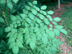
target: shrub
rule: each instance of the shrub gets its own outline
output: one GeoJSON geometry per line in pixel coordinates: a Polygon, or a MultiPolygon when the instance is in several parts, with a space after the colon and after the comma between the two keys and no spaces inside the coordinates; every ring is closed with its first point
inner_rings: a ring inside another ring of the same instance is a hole
{"type": "MultiPolygon", "coordinates": [[[[37,2],[37,1],[30,2],[27,0],[27,2],[24,1],[24,4],[23,1],[24,0],[19,1],[19,2],[18,4],[18,0],[14,0],[10,1],[12,0],[7,0],[7,8],[9,8],[9,12],[10,12],[8,16],[10,17],[7,19],[7,12],[1,11],[3,16],[4,17],[0,16],[1,21],[0,19],[1,24],[2,23],[6,23],[7,26],[5,28],[5,32],[6,32],[8,33],[6,37],[7,40],[8,38],[7,42],[8,41],[7,45],[9,46],[9,49],[11,49],[13,53],[14,54],[19,54],[17,53],[21,54],[19,53],[24,54],[56,54],[58,50],[59,45],[61,42],[55,38],[57,36],[58,37],[60,32],[66,35],[67,33],[63,28],[63,26],[59,25],[58,26],[56,22],[59,22],[61,19],[59,17],[55,17],[53,20],[51,16],[54,12],[50,10],[51,11],[46,11],[44,10],[48,7],[45,5],[41,6],[41,8],[39,8],[36,6],[37,2]],[[19,5],[18,6],[18,7],[15,6],[19,5]],[[21,9],[16,9],[19,8],[21,9]],[[24,6],[21,6],[22,5],[24,6]]],[[[8,54],[9,52],[10,51],[6,51],[2,53],[6,53],[8,54]]],[[[5,2],[3,3],[0,5],[5,4],[5,2]]]]}

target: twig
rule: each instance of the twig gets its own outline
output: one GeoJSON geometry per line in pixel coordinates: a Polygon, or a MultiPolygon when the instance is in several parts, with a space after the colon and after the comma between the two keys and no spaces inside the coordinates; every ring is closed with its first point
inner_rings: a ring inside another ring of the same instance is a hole
{"type": "MultiPolygon", "coordinates": [[[[8,27],[8,22],[5,16],[5,12],[4,12],[0,9],[1,12],[3,17],[4,17],[4,19],[8,27]]],[[[0,8],[1,8],[1,7],[0,6],[0,8]]]]}

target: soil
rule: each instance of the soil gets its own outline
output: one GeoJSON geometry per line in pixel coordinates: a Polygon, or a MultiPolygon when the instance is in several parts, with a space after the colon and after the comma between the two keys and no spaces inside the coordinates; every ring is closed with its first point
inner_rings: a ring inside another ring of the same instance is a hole
{"type": "MultiPolygon", "coordinates": [[[[62,37],[64,35],[60,33],[59,37],[55,37],[58,39],[59,39],[59,40],[64,42],[62,45],[61,43],[59,48],[61,51],[65,51],[62,53],[58,53],[61,54],[72,54],[72,50],[71,52],[72,47],[71,46],[67,46],[69,45],[65,42],[66,40],[66,38],[62,37]]],[[[61,8],[60,9],[56,8],[59,6],[55,6],[54,11],[53,9],[54,13],[53,15],[52,18],[56,17],[60,17],[58,16],[62,15],[63,11],[64,12],[68,10],[64,7],[68,6],[69,8],[72,7],[72,2],[68,4],[61,4],[61,8]]]]}

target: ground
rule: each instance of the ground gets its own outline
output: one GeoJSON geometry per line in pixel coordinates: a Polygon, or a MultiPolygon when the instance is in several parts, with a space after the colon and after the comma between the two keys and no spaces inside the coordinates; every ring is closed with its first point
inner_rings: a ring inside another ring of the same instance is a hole
{"type": "MultiPolygon", "coordinates": [[[[71,51],[72,47],[71,46],[68,46],[68,44],[65,42],[66,38],[62,37],[63,34],[60,33],[59,37],[57,37],[59,40],[64,42],[63,44],[61,44],[59,48],[60,50],[65,51],[63,53],[60,53],[60,54],[72,54],[72,51],[71,51]]],[[[53,10],[54,11],[54,14],[53,14],[52,18],[54,18],[54,17],[59,17],[60,15],[62,15],[63,12],[67,11],[67,8],[69,8],[72,7],[72,2],[68,4],[61,4],[61,9],[56,8],[59,6],[55,6],[53,10]],[[68,7],[67,6],[68,6],[68,7]],[[67,7],[67,8],[66,8],[67,7]]]]}

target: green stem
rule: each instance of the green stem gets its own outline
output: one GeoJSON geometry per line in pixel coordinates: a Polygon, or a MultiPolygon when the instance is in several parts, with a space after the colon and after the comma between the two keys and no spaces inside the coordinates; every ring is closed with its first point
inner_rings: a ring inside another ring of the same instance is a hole
{"type": "Polygon", "coordinates": [[[8,26],[8,22],[5,16],[5,12],[4,12],[0,9],[1,12],[3,16],[7,26],[8,26]]]}

